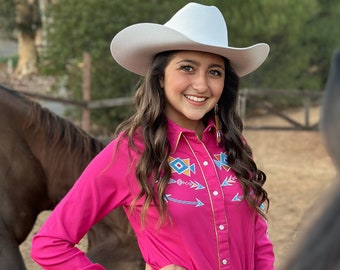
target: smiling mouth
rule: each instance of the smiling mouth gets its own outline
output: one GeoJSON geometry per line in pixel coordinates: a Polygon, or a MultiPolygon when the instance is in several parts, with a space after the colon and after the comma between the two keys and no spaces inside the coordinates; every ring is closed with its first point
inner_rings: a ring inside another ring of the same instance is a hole
{"type": "Polygon", "coordinates": [[[192,96],[190,95],[185,95],[186,98],[192,101],[197,102],[203,102],[207,100],[207,98],[203,97],[192,96]]]}

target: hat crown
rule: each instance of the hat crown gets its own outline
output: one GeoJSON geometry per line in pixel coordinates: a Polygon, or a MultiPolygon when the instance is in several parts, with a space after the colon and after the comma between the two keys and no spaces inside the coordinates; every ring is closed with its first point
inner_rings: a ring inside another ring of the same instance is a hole
{"type": "Polygon", "coordinates": [[[182,34],[193,41],[204,44],[212,46],[223,47],[228,47],[228,43],[227,28],[224,18],[221,12],[214,6],[207,6],[195,3],[189,3],[181,9],[167,22],[164,25],[182,34]]]}

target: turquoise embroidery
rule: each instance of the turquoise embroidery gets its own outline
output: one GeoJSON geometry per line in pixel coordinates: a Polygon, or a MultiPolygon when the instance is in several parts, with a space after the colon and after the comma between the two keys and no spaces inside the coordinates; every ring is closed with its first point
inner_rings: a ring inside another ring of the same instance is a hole
{"type": "Polygon", "coordinates": [[[239,193],[238,193],[233,197],[232,201],[242,201],[243,199],[243,195],[239,195],[239,193]]]}
{"type": "Polygon", "coordinates": [[[180,174],[184,174],[188,176],[190,176],[192,171],[195,175],[195,164],[190,164],[190,159],[185,159],[175,158],[169,157],[169,164],[171,168],[172,171],[177,173],[180,174]]]}
{"type": "Polygon", "coordinates": [[[224,179],[224,180],[221,185],[222,187],[225,186],[231,186],[235,183],[237,178],[234,176],[230,176],[232,175],[228,176],[224,179]]]}
{"type": "Polygon", "coordinates": [[[198,182],[196,181],[189,181],[192,183],[191,188],[195,188],[195,190],[205,189],[205,187],[198,182]]]}
{"type": "Polygon", "coordinates": [[[264,203],[261,203],[260,208],[263,212],[265,212],[266,208],[264,203]]]}
{"type": "Polygon", "coordinates": [[[188,201],[177,199],[171,197],[171,194],[165,194],[164,199],[164,200],[168,202],[169,201],[175,202],[176,203],[188,205],[192,205],[196,207],[199,207],[204,205],[204,203],[198,199],[196,197],[196,201],[188,201]]]}
{"type": "Polygon", "coordinates": [[[231,170],[230,169],[230,166],[228,165],[227,156],[225,153],[221,152],[220,154],[216,154],[214,155],[216,159],[214,161],[216,165],[219,169],[223,169],[222,168],[226,170],[227,171],[231,170]]]}
{"type": "MultiPolygon", "coordinates": [[[[169,157],[169,163],[172,173],[176,173],[180,175],[185,175],[191,178],[191,173],[196,174],[195,163],[191,164],[189,157],[185,159],[169,157]]],[[[199,190],[205,189],[207,188],[196,180],[190,180],[176,179],[170,178],[168,185],[172,185],[185,186],[192,188],[190,189],[199,190]]],[[[165,194],[163,199],[167,202],[171,202],[184,205],[189,205],[197,207],[204,206],[204,203],[200,199],[196,198],[193,200],[185,200],[181,199],[173,198],[171,194],[165,194]]],[[[226,153],[222,152],[214,155],[214,162],[217,168],[228,172],[231,168],[228,163],[228,158],[226,153]]],[[[234,185],[237,181],[237,176],[229,174],[225,178],[221,184],[221,187],[229,187],[234,185]]],[[[231,200],[233,202],[241,202],[245,197],[238,192],[231,200]]]]}
{"type": "Polygon", "coordinates": [[[196,190],[205,189],[205,187],[201,184],[199,182],[190,180],[191,181],[184,181],[181,179],[176,180],[171,178],[170,177],[169,184],[175,184],[180,185],[178,186],[185,185],[190,186],[190,188],[194,188],[196,190]]]}

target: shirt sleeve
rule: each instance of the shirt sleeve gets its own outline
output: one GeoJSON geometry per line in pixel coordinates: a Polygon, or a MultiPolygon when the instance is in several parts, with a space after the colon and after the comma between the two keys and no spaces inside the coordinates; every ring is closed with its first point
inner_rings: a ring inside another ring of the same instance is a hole
{"type": "Polygon", "coordinates": [[[119,148],[125,150],[120,152],[117,146],[117,140],[114,140],[101,152],[90,163],[71,189],[52,212],[39,231],[33,238],[31,254],[32,258],[41,266],[45,269],[70,269],[74,270],[79,269],[104,269],[101,265],[92,263],[86,256],[86,254],[75,247],[92,226],[109,213],[112,209],[125,204],[131,194],[131,189],[127,183],[134,173],[129,173],[132,164],[131,160],[132,156],[126,150],[127,145],[121,141],[119,148]]]}
{"type": "Polygon", "coordinates": [[[255,230],[255,270],[271,270],[275,269],[274,266],[274,261],[275,257],[274,255],[273,246],[268,236],[268,228],[266,220],[259,214],[257,213],[256,219],[255,230]]]}

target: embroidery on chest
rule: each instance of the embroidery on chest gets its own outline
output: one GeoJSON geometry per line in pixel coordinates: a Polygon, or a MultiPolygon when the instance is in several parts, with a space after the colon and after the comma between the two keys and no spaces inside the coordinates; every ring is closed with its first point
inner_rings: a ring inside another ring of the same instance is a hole
{"type": "Polygon", "coordinates": [[[223,169],[228,172],[231,168],[228,163],[228,158],[226,153],[222,152],[220,154],[216,154],[214,155],[215,159],[214,161],[216,165],[220,170],[223,169]]]}
{"type": "MultiPolygon", "coordinates": [[[[168,186],[176,185],[178,187],[187,187],[190,189],[196,190],[205,189],[205,186],[197,181],[193,180],[192,176],[196,174],[196,166],[190,162],[190,159],[188,158],[183,159],[178,157],[176,158],[169,156],[169,164],[171,169],[172,177],[169,181],[168,186]],[[182,178],[178,177],[182,176],[182,178]]],[[[172,194],[166,193],[164,199],[168,202],[170,201],[179,204],[192,206],[199,207],[205,204],[195,197],[191,200],[177,198],[172,196],[172,194]]],[[[192,198],[192,193],[187,191],[185,195],[192,198]]],[[[175,191],[179,188],[172,189],[171,187],[169,191],[175,191]]]]}
{"type": "Polygon", "coordinates": [[[178,158],[174,158],[170,156],[169,159],[169,163],[171,170],[172,173],[182,174],[186,175],[190,177],[191,176],[191,172],[195,174],[196,172],[195,168],[195,164],[190,164],[190,159],[188,158],[184,159],[178,158]]]}
{"type": "MultiPolygon", "coordinates": [[[[205,166],[200,166],[195,158],[182,158],[169,156],[169,163],[172,174],[168,184],[168,188],[164,198],[168,202],[170,201],[179,204],[191,205],[196,207],[204,205],[203,201],[209,201],[208,198],[212,191],[209,187],[209,183],[205,180],[204,170],[199,170],[205,166]]],[[[216,181],[218,181],[221,190],[224,194],[227,201],[235,202],[239,202],[243,200],[243,193],[238,182],[238,180],[228,163],[227,157],[226,153],[222,152],[214,155],[212,161],[216,170],[216,181]]]]}

